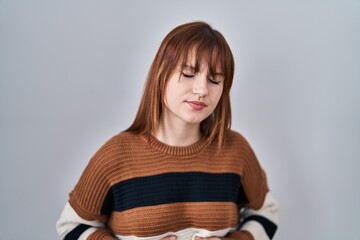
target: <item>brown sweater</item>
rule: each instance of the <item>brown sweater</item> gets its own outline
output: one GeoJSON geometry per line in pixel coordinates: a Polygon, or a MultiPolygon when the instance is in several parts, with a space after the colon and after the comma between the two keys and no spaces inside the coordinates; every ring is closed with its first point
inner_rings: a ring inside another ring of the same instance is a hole
{"type": "MultiPolygon", "coordinates": [[[[81,218],[88,221],[98,221],[106,223],[104,227],[96,228],[90,235],[89,239],[113,239],[117,237],[123,239],[134,239],[141,237],[152,239],[158,239],[171,234],[177,235],[179,239],[189,239],[194,233],[207,234],[236,239],[254,239],[249,232],[237,229],[241,216],[239,212],[242,207],[257,209],[262,208],[268,189],[266,179],[253,151],[246,140],[238,133],[231,131],[228,136],[223,148],[217,154],[217,145],[203,140],[187,147],[173,147],[162,143],[153,137],[148,138],[127,132],[121,133],[113,137],[102,146],[93,157],[84,171],[79,181],[71,193],[69,201],[70,205],[81,218]]],[[[81,233],[91,227],[82,223],[78,229],[81,233]]]]}

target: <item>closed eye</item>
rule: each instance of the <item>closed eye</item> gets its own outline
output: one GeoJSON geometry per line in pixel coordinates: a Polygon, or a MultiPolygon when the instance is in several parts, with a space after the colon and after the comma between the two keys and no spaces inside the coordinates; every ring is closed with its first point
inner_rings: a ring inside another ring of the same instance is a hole
{"type": "Polygon", "coordinates": [[[190,74],[186,74],[183,72],[181,72],[182,75],[187,78],[191,78],[195,76],[195,75],[190,74]]]}
{"type": "Polygon", "coordinates": [[[212,79],[207,79],[212,83],[218,85],[219,85],[221,81],[217,81],[212,79]]]}

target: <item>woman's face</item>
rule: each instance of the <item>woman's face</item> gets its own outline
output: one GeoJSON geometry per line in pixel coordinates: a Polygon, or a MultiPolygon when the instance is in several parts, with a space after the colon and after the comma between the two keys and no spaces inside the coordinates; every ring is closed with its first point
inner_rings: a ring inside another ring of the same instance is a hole
{"type": "Polygon", "coordinates": [[[186,65],[179,67],[168,81],[164,96],[165,106],[163,113],[164,120],[174,121],[179,123],[198,124],[209,116],[214,110],[218,103],[223,91],[224,77],[219,67],[217,70],[215,75],[211,76],[208,69],[208,65],[200,61],[199,72],[195,73],[195,57],[190,57],[186,65]]]}

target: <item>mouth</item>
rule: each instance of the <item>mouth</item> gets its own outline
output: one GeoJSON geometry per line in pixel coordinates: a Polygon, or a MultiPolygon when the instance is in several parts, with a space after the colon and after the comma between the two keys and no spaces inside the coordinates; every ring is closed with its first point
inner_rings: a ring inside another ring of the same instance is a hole
{"type": "Polygon", "coordinates": [[[207,108],[207,104],[203,103],[205,102],[193,101],[186,101],[187,104],[193,109],[197,111],[199,111],[205,108],[206,106],[207,108]]]}

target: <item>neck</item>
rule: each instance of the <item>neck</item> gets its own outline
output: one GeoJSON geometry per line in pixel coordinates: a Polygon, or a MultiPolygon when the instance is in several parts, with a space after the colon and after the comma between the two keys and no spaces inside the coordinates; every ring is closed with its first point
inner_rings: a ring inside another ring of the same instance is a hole
{"type": "Polygon", "coordinates": [[[158,130],[154,133],[154,137],[158,139],[159,141],[171,146],[187,146],[198,142],[201,138],[200,128],[200,124],[193,124],[185,123],[181,121],[168,121],[165,117],[161,117],[158,130]]]}

